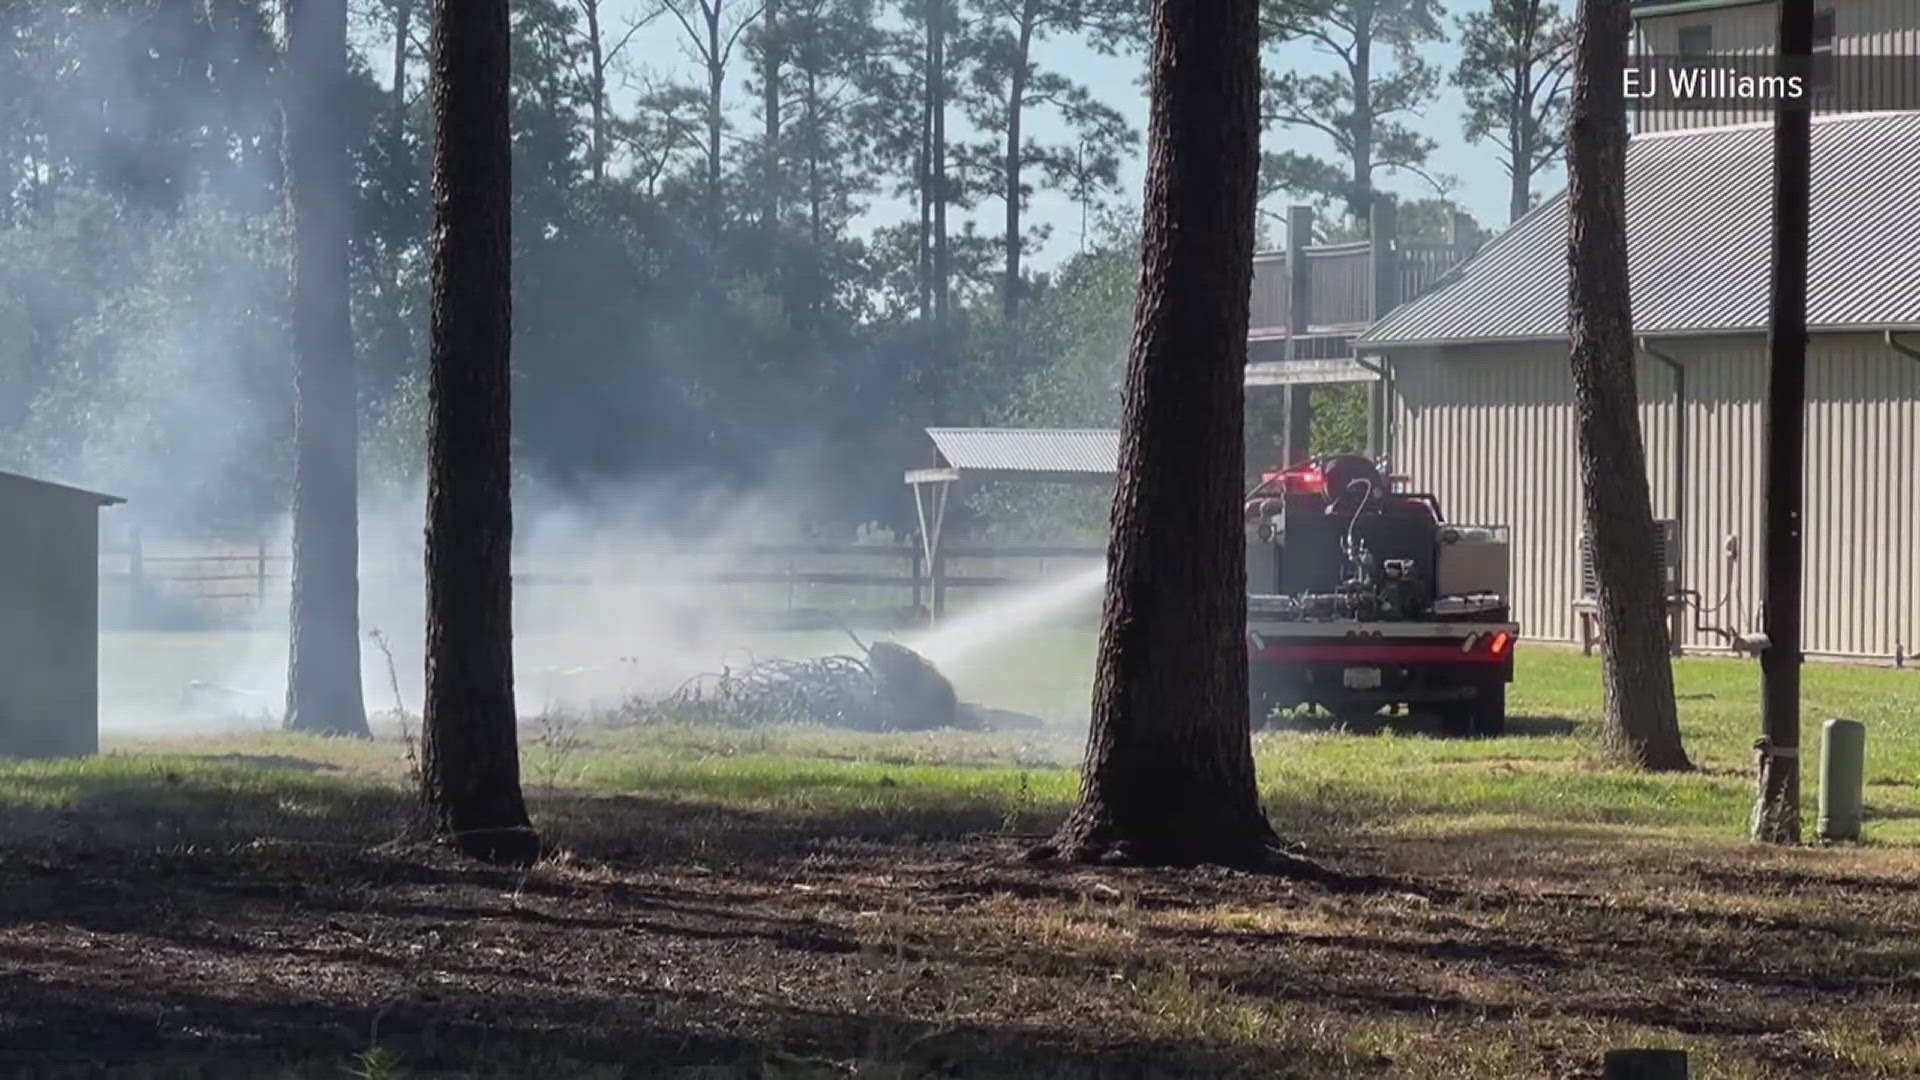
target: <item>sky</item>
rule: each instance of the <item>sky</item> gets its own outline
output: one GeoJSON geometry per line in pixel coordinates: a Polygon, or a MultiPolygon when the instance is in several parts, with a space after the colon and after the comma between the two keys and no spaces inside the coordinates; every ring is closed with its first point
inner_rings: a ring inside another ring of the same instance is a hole
{"type": "MultiPolygon", "coordinates": [[[[1485,228],[1506,224],[1507,176],[1493,145],[1470,146],[1461,134],[1463,103],[1458,92],[1444,85],[1441,94],[1419,117],[1407,118],[1408,125],[1440,144],[1430,160],[1431,170],[1458,180],[1450,195],[1485,228]]],[[[1144,57],[1105,57],[1077,41],[1063,38],[1042,41],[1036,48],[1036,62],[1086,84],[1096,97],[1121,111],[1141,139],[1135,153],[1124,162],[1118,190],[1110,200],[1119,205],[1138,205],[1144,183],[1144,134],[1147,117],[1146,91],[1139,81],[1144,71],[1144,57]]],[[[1081,244],[1081,209],[1067,192],[1037,191],[1030,203],[1029,220],[1052,226],[1051,236],[1028,261],[1033,270],[1044,271],[1073,254],[1081,244]]],[[[638,75],[691,77],[694,70],[677,25],[666,16],[649,23],[634,39],[625,59],[638,75]]],[[[1328,154],[1332,144],[1320,133],[1276,126],[1265,133],[1266,148],[1328,154]]],[[[1304,70],[1323,71],[1333,66],[1331,56],[1303,42],[1271,52],[1273,60],[1304,70]]],[[[864,225],[882,225],[911,217],[913,207],[905,200],[876,199],[870,206],[864,225]]],[[[1409,174],[1376,176],[1382,188],[1413,198],[1435,194],[1426,182],[1409,174]]],[[[1028,113],[1027,126],[1040,140],[1061,139],[1065,127],[1055,118],[1038,111],[1028,113]]],[[[651,8],[658,0],[613,0],[610,22],[618,27],[651,8]]],[[[1458,46],[1449,41],[1429,47],[1427,58],[1448,74],[1459,58],[1458,46]]],[[[746,122],[745,63],[727,93],[743,109],[738,122],[746,122]]],[[[979,210],[982,232],[996,231],[1001,208],[990,202],[979,210]]],[[[1564,181],[1558,169],[1536,180],[1538,194],[1551,196],[1564,181]]],[[[1485,0],[1449,7],[1448,34],[1453,34],[1452,16],[1485,8],[1485,0]]],[[[1262,209],[1283,215],[1287,198],[1278,196],[1262,209]]]]}

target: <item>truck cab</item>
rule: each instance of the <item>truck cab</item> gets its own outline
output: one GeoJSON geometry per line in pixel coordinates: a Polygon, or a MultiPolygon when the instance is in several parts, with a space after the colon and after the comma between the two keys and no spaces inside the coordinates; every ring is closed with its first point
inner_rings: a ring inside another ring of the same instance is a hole
{"type": "Polygon", "coordinates": [[[1519,626],[1511,621],[1508,596],[1509,546],[1505,527],[1450,524],[1432,494],[1401,492],[1374,462],[1362,457],[1336,455],[1267,474],[1246,500],[1250,701],[1257,726],[1279,711],[1315,706],[1343,720],[1359,721],[1385,709],[1432,712],[1448,734],[1485,737],[1502,734],[1519,626]]]}

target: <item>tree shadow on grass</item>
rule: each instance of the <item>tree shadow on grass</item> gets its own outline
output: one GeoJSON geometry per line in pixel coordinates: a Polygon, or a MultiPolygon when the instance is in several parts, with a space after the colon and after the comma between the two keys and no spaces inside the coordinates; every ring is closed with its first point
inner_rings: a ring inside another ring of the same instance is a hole
{"type": "Polygon", "coordinates": [[[970,1024],[935,1025],[884,1009],[863,1013],[756,1004],[686,991],[634,990],[590,1004],[542,993],[540,986],[463,987],[397,1004],[354,1002],[318,991],[302,1000],[263,1000],[243,989],[156,985],[140,995],[104,995],[83,977],[47,981],[0,973],[0,1069],[10,1076],[338,1077],[351,1074],[355,1059],[377,1045],[406,1074],[474,1077],[583,1076],[765,1080],[846,1076],[849,1062],[893,1067],[895,1075],[1094,1080],[1258,1075],[1229,1057],[1192,1047],[1145,1041],[1093,1050],[1058,1032],[970,1024]]]}

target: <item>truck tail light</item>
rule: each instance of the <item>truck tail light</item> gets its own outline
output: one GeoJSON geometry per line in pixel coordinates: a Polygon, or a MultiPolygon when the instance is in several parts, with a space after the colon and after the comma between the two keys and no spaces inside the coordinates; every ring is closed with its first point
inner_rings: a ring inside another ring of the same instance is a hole
{"type": "Polygon", "coordinates": [[[1504,655],[1507,651],[1512,641],[1511,636],[1505,631],[1498,631],[1493,636],[1490,647],[1491,654],[1497,657],[1504,655]]]}

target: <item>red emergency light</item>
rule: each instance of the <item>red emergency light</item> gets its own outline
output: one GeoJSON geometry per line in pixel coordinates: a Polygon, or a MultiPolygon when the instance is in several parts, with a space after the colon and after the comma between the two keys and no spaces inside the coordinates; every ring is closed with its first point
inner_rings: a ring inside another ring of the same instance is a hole
{"type": "Polygon", "coordinates": [[[1287,494],[1325,494],[1327,485],[1324,473],[1317,466],[1305,465],[1299,467],[1263,475],[1263,488],[1275,488],[1287,494]]]}

